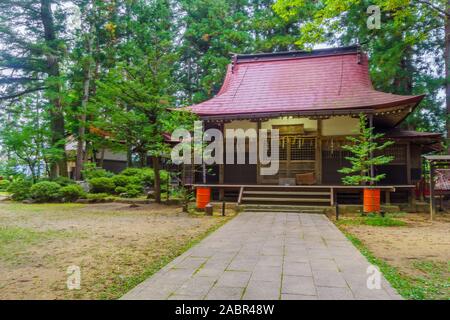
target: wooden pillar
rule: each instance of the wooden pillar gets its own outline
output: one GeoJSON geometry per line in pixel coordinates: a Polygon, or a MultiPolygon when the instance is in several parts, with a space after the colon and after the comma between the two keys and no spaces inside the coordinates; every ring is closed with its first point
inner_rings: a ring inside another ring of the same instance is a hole
{"type": "MultiPolygon", "coordinates": [[[[223,154],[223,163],[221,164],[219,164],[219,184],[222,185],[224,184],[224,179],[225,169],[224,165],[225,157],[225,151],[223,154]]],[[[225,150],[225,125],[223,122],[219,124],[219,127],[222,133],[223,139],[224,137],[223,144],[223,150],[225,150]]],[[[224,190],[223,188],[219,188],[219,200],[222,201],[224,200],[224,190]]]]}
{"type": "Polygon", "coordinates": [[[260,161],[259,157],[260,149],[259,151],[260,139],[260,134],[261,124],[261,120],[258,120],[257,123],[257,129],[256,127],[257,133],[257,158],[256,173],[257,185],[262,184],[262,181],[260,171],[260,161]]]}
{"type": "MultiPolygon", "coordinates": [[[[373,128],[373,114],[370,114],[369,117],[369,127],[372,128],[373,128]]],[[[374,167],[372,164],[370,167],[370,175],[373,179],[374,175],[374,167]]],[[[373,158],[373,151],[371,151],[370,156],[370,158],[373,158]]],[[[372,137],[370,139],[372,142],[372,137]]],[[[370,183],[373,184],[373,182],[370,183]]]]}
{"type": "Polygon", "coordinates": [[[433,220],[433,216],[435,215],[435,200],[434,183],[435,167],[433,162],[431,161],[429,162],[430,166],[430,220],[433,220]]]}
{"type": "Polygon", "coordinates": [[[322,184],[322,120],[318,118],[317,123],[317,129],[316,150],[316,167],[315,165],[316,173],[316,183],[318,184],[322,184]]]}
{"type": "Polygon", "coordinates": [[[387,189],[385,191],[385,203],[386,205],[390,205],[391,204],[390,195],[390,191],[391,190],[387,189]]]}
{"type": "Polygon", "coordinates": [[[411,145],[410,141],[408,141],[406,147],[406,170],[407,184],[412,184],[411,175],[411,145]]]}
{"type": "Polygon", "coordinates": [[[415,205],[416,201],[415,196],[415,190],[414,188],[410,188],[408,191],[408,203],[411,209],[414,210],[415,210],[415,205]]]}
{"type": "MultiPolygon", "coordinates": [[[[202,170],[202,183],[205,184],[207,183],[207,172],[206,163],[204,161],[203,156],[203,152],[204,150],[202,146],[201,150],[202,154],[201,156],[202,162],[201,166],[202,170]]],[[[205,131],[205,125],[203,121],[202,124],[202,138],[205,131]]]]}

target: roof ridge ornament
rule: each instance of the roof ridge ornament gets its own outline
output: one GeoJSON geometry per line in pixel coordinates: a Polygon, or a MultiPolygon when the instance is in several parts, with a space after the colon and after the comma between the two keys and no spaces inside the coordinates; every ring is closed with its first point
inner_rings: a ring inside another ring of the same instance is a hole
{"type": "Polygon", "coordinates": [[[231,73],[234,73],[234,70],[237,64],[237,56],[239,56],[235,53],[234,53],[232,58],[232,62],[231,73]]]}
{"type": "Polygon", "coordinates": [[[361,45],[359,44],[357,44],[357,63],[360,64],[362,63],[362,52],[361,45]]]}

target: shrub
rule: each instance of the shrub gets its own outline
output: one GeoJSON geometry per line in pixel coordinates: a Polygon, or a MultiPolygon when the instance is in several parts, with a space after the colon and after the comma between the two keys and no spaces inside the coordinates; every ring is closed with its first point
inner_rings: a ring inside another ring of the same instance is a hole
{"type": "Polygon", "coordinates": [[[62,187],[60,190],[61,197],[66,201],[75,201],[86,196],[86,194],[81,186],[76,184],[72,184],[62,187]]]}
{"type": "Polygon", "coordinates": [[[136,168],[127,168],[121,172],[121,175],[130,176],[137,176],[141,175],[143,170],[145,170],[146,169],[136,168]]]}
{"type": "Polygon", "coordinates": [[[112,179],[116,187],[124,187],[128,184],[130,183],[130,177],[129,177],[125,175],[116,175],[112,177],[112,179]]]}
{"type": "Polygon", "coordinates": [[[142,178],[142,176],[130,176],[129,178],[128,176],[128,181],[127,185],[144,185],[145,183],[142,178]]]}
{"type": "Polygon", "coordinates": [[[121,194],[126,193],[127,189],[127,188],[123,186],[119,186],[115,188],[115,193],[120,195],[121,194]]]}
{"type": "Polygon", "coordinates": [[[82,174],[85,179],[89,180],[89,179],[105,177],[108,178],[112,177],[114,174],[102,168],[98,168],[94,163],[87,163],[85,164],[84,165],[84,169],[82,170],[82,174]]]}
{"type": "MultiPolygon", "coordinates": [[[[122,175],[129,177],[129,181],[128,184],[138,185],[142,185],[144,187],[149,187],[153,186],[154,182],[154,170],[151,168],[127,168],[121,172],[121,176],[122,175]]],[[[166,188],[169,177],[169,172],[165,170],[160,170],[161,190],[165,190],[166,188]]]]}
{"type": "Polygon", "coordinates": [[[58,183],[54,182],[47,181],[43,181],[35,184],[30,188],[30,197],[38,202],[48,202],[58,200],[60,197],[59,189],[60,191],[61,187],[58,183]]]}
{"type": "Polygon", "coordinates": [[[141,185],[144,186],[152,186],[154,182],[154,173],[153,169],[147,168],[145,169],[143,169],[143,171],[141,175],[141,185]]]}
{"type": "Polygon", "coordinates": [[[106,193],[98,193],[96,194],[87,194],[86,198],[89,200],[93,202],[102,202],[107,201],[113,199],[106,193]]]}
{"type": "Polygon", "coordinates": [[[9,185],[10,185],[10,181],[8,180],[0,180],[0,191],[6,191],[9,185]]]}
{"type": "Polygon", "coordinates": [[[20,201],[29,198],[30,194],[30,189],[32,185],[31,181],[18,178],[20,179],[15,180],[11,183],[9,185],[7,189],[7,191],[11,193],[12,194],[11,198],[16,201],[20,201]]]}
{"type": "Polygon", "coordinates": [[[73,180],[69,178],[60,176],[50,181],[52,181],[57,183],[61,186],[64,187],[69,185],[73,185],[77,183],[73,180]]]}
{"type": "Polygon", "coordinates": [[[112,178],[102,177],[98,177],[100,178],[93,178],[89,180],[89,181],[91,188],[91,192],[94,193],[108,193],[110,194],[114,192],[115,186],[114,182],[113,182],[112,178]]]}
{"type": "Polygon", "coordinates": [[[154,180],[154,173],[153,169],[149,168],[127,168],[121,172],[121,174],[130,177],[130,184],[140,184],[143,186],[150,186],[153,184],[154,180]]]}
{"type": "Polygon", "coordinates": [[[128,185],[127,184],[125,193],[123,193],[123,196],[129,198],[134,198],[142,194],[142,187],[138,185],[128,185]]]}
{"type": "Polygon", "coordinates": [[[162,190],[167,191],[167,186],[170,176],[169,172],[165,170],[160,170],[161,189],[162,190]]]}

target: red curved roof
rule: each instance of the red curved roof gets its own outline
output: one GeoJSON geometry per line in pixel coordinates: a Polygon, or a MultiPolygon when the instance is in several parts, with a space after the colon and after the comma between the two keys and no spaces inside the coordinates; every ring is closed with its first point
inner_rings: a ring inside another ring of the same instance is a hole
{"type": "Polygon", "coordinates": [[[367,56],[359,53],[357,47],[348,47],[336,49],[325,49],[309,52],[294,52],[253,55],[236,55],[233,62],[228,68],[225,80],[219,94],[212,99],[186,108],[201,116],[226,115],[236,115],[262,113],[310,112],[330,110],[375,109],[405,105],[418,104],[425,96],[405,96],[386,93],[374,90],[369,76],[367,56]]]}

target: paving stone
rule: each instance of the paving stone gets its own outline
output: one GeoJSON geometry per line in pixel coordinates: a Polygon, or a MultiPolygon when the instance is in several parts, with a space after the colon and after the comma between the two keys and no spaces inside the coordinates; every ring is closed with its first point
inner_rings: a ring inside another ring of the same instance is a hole
{"type": "Polygon", "coordinates": [[[278,300],[280,296],[280,281],[265,281],[251,280],[248,285],[245,291],[243,298],[245,300],[278,300]]]}
{"type": "Polygon", "coordinates": [[[334,287],[348,287],[347,283],[340,272],[333,271],[327,270],[313,270],[312,274],[313,272],[314,281],[317,286],[334,287]]]}
{"type": "Polygon", "coordinates": [[[256,265],[256,267],[260,266],[264,266],[281,267],[283,263],[283,256],[269,256],[262,255],[264,256],[260,256],[256,265]]]}
{"type": "Polygon", "coordinates": [[[365,300],[389,300],[393,299],[390,296],[383,288],[379,289],[370,289],[365,285],[366,286],[355,287],[351,287],[353,294],[356,299],[365,300]]]}
{"type": "Polygon", "coordinates": [[[347,287],[342,288],[334,287],[327,287],[317,286],[318,298],[320,300],[352,300],[355,298],[354,297],[351,290],[347,287]]]}
{"type": "Polygon", "coordinates": [[[242,288],[246,287],[251,275],[251,272],[243,271],[225,271],[220,277],[217,283],[217,286],[228,287],[242,287],[242,288]]]}
{"type": "Polygon", "coordinates": [[[258,259],[256,258],[251,258],[247,259],[243,258],[241,259],[234,259],[227,268],[227,270],[238,271],[253,271],[257,263],[258,259]]]}
{"type": "Polygon", "coordinates": [[[240,300],[244,291],[244,288],[226,287],[222,287],[214,286],[206,296],[205,299],[208,300],[240,300]]]}
{"type": "Polygon", "coordinates": [[[284,258],[284,262],[288,262],[286,261],[293,262],[298,262],[309,263],[310,259],[308,258],[307,254],[285,254],[284,258]]]}
{"type": "Polygon", "coordinates": [[[216,277],[204,277],[196,275],[188,280],[175,291],[174,290],[174,294],[184,295],[199,296],[203,296],[207,294],[216,281],[216,277]]]}
{"type": "Polygon", "coordinates": [[[276,281],[280,282],[281,280],[282,271],[282,267],[268,266],[257,266],[252,273],[251,278],[251,280],[264,281],[276,281]]]}
{"type": "Polygon", "coordinates": [[[265,246],[261,251],[261,252],[263,255],[267,255],[282,256],[284,253],[284,247],[281,245],[277,246],[265,246]]]}
{"type": "Polygon", "coordinates": [[[187,280],[194,274],[195,270],[195,269],[191,268],[193,269],[172,269],[163,274],[165,275],[159,279],[161,283],[175,283],[180,285],[180,287],[182,283],[187,280]]]}
{"type": "Polygon", "coordinates": [[[259,213],[243,212],[192,248],[176,258],[151,277],[122,297],[122,299],[179,299],[183,300],[202,299],[293,299],[297,300],[312,299],[402,299],[383,277],[382,289],[370,291],[367,287],[367,267],[370,265],[366,259],[324,215],[264,212],[259,213]]]}
{"type": "Polygon", "coordinates": [[[281,300],[317,300],[317,296],[305,295],[287,294],[281,294],[281,300]]]}
{"type": "Polygon", "coordinates": [[[201,300],[205,297],[203,295],[195,296],[183,295],[176,294],[169,296],[168,300],[201,300]]]}
{"type": "Polygon", "coordinates": [[[311,268],[313,271],[320,270],[324,270],[332,272],[333,271],[339,271],[339,269],[336,263],[333,259],[310,259],[310,262],[311,268]]]}
{"type": "Polygon", "coordinates": [[[168,298],[182,283],[168,283],[160,281],[153,283],[153,285],[142,288],[137,294],[133,294],[133,291],[121,298],[125,300],[131,299],[136,300],[163,300],[168,298]]]}
{"type": "Polygon", "coordinates": [[[316,295],[316,290],[314,282],[312,277],[294,276],[290,276],[286,275],[288,276],[283,276],[283,279],[281,293],[284,294],[289,294],[310,295],[316,295]]]}
{"type": "Polygon", "coordinates": [[[207,261],[207,258],[188,256],[190,257],[188,257],[182,261],[180,263],[176,264],[174,268],[181,269],[196,269],[198,268],[207,261]]]}
{"type": "Polygon", "coordinates": [[[311,268],[309,263],[298,262],[294,262],[286,261],[283,266],[283,273],[284,275],[305,276],[312,276],[312,273],[311,268]]]}

